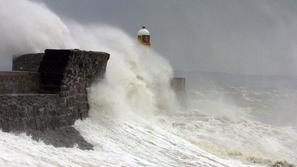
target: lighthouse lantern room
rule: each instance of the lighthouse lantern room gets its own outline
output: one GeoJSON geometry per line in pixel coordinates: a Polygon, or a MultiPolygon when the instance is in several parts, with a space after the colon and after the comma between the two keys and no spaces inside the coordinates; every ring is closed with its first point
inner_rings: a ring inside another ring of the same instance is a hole
{"type": "Polygon", "coordinates": [[[151,45],[150,40],[150,34],[148,30],[147,30],[145,26],[142,26],[142,27],[138,32],[137,36],[139,43],[145,46],[149,46],[151,45]]]}

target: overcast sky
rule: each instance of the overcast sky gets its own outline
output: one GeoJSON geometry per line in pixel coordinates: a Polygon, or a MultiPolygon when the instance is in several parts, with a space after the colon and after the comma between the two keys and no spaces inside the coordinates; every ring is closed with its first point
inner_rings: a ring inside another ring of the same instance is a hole
{"type": "Polygon", "coordinates": [[[103,23],[113,25],[122,29],[132,36],[135,36],[141,25],[146,24],[151,33],[152,37],[152,44],[155,49],[170,61],[176,70],[205,71],[254,74],[293,75],[297,75],[297,0],[180,0],[73,0],[42,0],[54,11],[63,18],[75,20],[82,23],[103,23]]]}

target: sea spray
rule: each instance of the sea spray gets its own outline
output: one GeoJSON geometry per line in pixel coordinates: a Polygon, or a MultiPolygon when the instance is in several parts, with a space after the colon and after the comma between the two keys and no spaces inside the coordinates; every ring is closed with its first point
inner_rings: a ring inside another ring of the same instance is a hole
{"type": "MultiPolygon", "coordinates": [[[[69,30],[67,27],[59,17],[51,11],[44,5],[40,3],[23,0],[14,0],[8,1],[4,0],[0,0],[0,21],[1,19],[0,30],[1,37],[0,46],[0,60],[5,60],[9,59],[11,61],[11,56],[25,53],[38,52],[43,52],[45,48],[74,48],[77,46],[71,38],[69,30]]],[[[12,64],[6,61],[1,63],[1,67],[4,66],[8,69],[11,68],[3,64],[12,64]]]]}
{"type": "Polygon", "coordinates": [[[90,90],[90,99],[95,100],[99,103],[103,102],[108,105],[112,105],[108,108],[114,111],[132,111],[136,113],[140,113],[145,114],[157,112],[161,110],[170,111],[176,108],[175,94],[170,87],[170,81],[173,76],[172,69],[167,61],[152,50],[148,53],[132,39],[120,30],[109,26],[97,26],[93,25],[86,28],[76,24],[71,24],[70,27],[75,32],[74,39],[77,39],[79,45],[89,50],[103,50],[111,54],[111,56],[106,73],[106,79],[102,82],[93,86],[90,90]]]}
{"type": "MultiPolygon", "coordinates": [[[[236,103],[231,95],[237,94],[237,91],[230,92],[226,89],[221,88],[220,91],[211,90],[208,95],[207,91],[199,92],[193,92],[194,95],[191,95],[191,102],[187,112],[166,117],[161,116],[159,119],[163,120],[159,124],[175,134],[208,151],[220,156],[227,157],[232,157],[244,161],[262,164],[269,164],[279,160],[286,160],[292,163],[296,163],[297,161],[296,157],[297,133],[295,129],[291,127],[278,127],[255,120],[250,108],[244,107],[237,104],[236,103]],[[200,97],[195,97],[197,93],[200,97]],[[223,95],[224,100],[220,99],[223,95]],[[213,96],[214,93],[216,97],[213,96]]],[[[257,96],[261,96],[259,92],[257,96]]]]}

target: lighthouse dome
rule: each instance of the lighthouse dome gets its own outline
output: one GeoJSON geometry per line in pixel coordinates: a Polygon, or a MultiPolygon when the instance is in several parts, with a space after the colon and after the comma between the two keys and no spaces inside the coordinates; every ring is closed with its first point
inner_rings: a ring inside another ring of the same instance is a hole
{"type": "Polygon", "coordinates": [[[145,26],[143,26],[142,29],[139,30],[137,35],[139,36],[146,35],[150,35],[149,31],[147,30],[145,26]]]}

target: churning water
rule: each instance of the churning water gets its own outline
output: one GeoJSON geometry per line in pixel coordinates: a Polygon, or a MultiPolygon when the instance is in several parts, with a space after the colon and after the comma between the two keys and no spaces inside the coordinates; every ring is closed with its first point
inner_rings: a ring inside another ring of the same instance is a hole
{"type": "MultiPolygon", "coordinates": [[[[44,5],[29,0],[0,0],[0,13],[1,24],[0,29],[1,38],[0,47],[0,54],[6,56],[30,52],[39,52],[47,48],[75,48],[104,51],[111,54],[111,58],[108,64],[105,80],[95,84],[88,90],[90,106],[89,118],[85,120],[76,122],[74,126],[88,142],[94,145],[94,150],[82,150],[77,147],[71,148],[56,147],[44,144],[44,142],[32,140],[30,136],[0,132],[0,166],[81,166],[85,167],[100,166],[192,166],[226,167],[267,166],[278,160],[285,160],[291,163],[297,163],[297,133],[295,129],[289,127],[273,125],[266,121],[261,121],[259,112],[269,111],[269,109],[263,110],[266,105],[272,105],[275,101],[267,101],[266,96],[279,98],[286,97],[290,99],[297,98],[297,92],[265,90],[261,91],[238,86],[232,88],[214,88],[189,91],[188,107],[180,107],[169,84],[173,74],[169,63],[152,50],[148,51],[140,47],[127,35],[119,29],[105,25],[83,25],[70,21],[63,20],[44,5]],[[265,103],[260,99],[266,99],[265,103]]],[[[2,60],[10,59],[2,55],[2,60]]]]}

